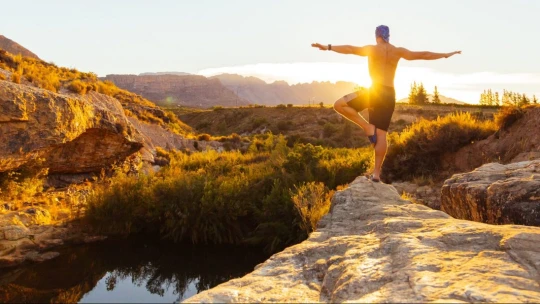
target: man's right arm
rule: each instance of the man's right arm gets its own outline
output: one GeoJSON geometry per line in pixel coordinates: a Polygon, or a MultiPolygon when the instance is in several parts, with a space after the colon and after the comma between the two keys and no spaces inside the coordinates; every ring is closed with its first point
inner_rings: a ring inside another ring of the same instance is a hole
{"type": "Polygon", "coordinates": [[[438,53],[423,51],[424,52],[419,52],[411,51],[405,48],[398,48],[401,58],[408,60],[435,60],[443,58],[447,58],[452,56],[456,54],[461,54],[461,51],[457,51],[449,53],[438,53]]]}

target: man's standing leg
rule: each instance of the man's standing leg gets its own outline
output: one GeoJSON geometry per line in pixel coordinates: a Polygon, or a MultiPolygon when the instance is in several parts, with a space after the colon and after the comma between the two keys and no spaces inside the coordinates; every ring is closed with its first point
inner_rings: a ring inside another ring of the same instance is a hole
{"type": "Polygon", "coordinates": [[[388,146],[387,141],[387,132],[383,130],[377,129],[377,142],[374,149],[375,155],[375,164],[373,174],[373,178],[376,179],[380,180],[381,169],[386,155],[388,146]]]}

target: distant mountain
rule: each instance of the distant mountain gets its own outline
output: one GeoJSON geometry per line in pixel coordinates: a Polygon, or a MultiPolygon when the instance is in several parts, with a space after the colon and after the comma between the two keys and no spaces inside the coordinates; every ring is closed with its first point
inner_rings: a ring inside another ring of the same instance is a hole
{"type": "Polygon", "coordinates": [[[195,75],[179,75],[162,74],[158,75],[108,75],[102,79],[111,81],[117,86],[121,88],[140,95],[162,106],[170,106],[177,105],[193,107],[207,108],[218,105],[223,106],[238,106],[250,104],[247,100],[239,97],[225,86],[217,79],[209,79],[203,76],[195,75]]]}
{"type": "Polygon", "coordinates": [[[148,76],[165,75],[175,75],[182,76],[191,75],[193,74],[182,72],[147,72],[143,73],[140,73],[139,76],[148,76]]]}
{"type": "Polygon", "coordinates": [[[40,59],[37,55],[20,45],[14,41],[2,35],[0,35],[0,49],[2,49],[12,54],[16,55],[20,54],[25,57],[31,57],[35,59],[40,59]]]}
{"type": "MultiPolygon", "coordinates": [[[[446,104],[468,104],[468,103],[454,99],[454,98],[447,97],[442,95],[439,95],[439,97],[441,101],[441,103],[446,104]]],[[[407,103],[408,103],[408,98],[404,98],[399,100],[396,102],[407,103]]],[[[431,102],[432,100],[434,95],[428,94],[428,97],[431,102]]]]}
{"type": "Polygon", "coordinates": [[[269,84],[258,78],[249,76],[247,77],[235,74],[223,74],[210,77],[210,79],[219,79],[223,85],[235,93],[240,97],[250,101],[251,103],[268,105],[287,104],[306,104],[310,102],[318,102],[331,103],[343,96],[353,91],[357,85],[353,83],[340,81],[336,83],[326,82],[316,82],[291,85],[284,81],[277,81],[269,84]]]}

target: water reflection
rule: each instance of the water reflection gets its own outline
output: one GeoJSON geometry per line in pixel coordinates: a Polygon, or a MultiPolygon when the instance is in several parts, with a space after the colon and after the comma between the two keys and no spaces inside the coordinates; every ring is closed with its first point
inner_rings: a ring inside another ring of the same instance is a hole
{"type": "Polygon", "coordinates": [[[64,249],[61,256],[50,261],[9,270],[0,269],[0,302],[148,302],[170,302],[179,301],[231,279],[252,271],[253,267],[267,258],[258,250],[240,247],[176,245],[136,240],[128,241],[110,241],[64,249]]]}

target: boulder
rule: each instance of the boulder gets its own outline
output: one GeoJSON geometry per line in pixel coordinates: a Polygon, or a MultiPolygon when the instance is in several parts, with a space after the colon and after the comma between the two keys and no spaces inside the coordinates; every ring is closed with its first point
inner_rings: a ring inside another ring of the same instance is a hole
{"type": "Polygon", "coordinates": [[[516,224],[534,226],[540,226],[540,160],[526,161],[504,165],[497,163],[486,164],[471,172],[455,175],[445,181],[441,191],[441,206],[442,210],[457,218],[493,224],[516,224]]]}
{"type": "Polygon", "coordinates": [[[0,240],[16,241],[17,240],[28,237],[30,232],[30,230],[24,226],[20,225],[10,225],[8,226],[0,227],[0,240]]]}
{"type": "Polygon", "coordinates": [[[497,226],[455,219],[443,212],[403,200],[392,186],[380,183],[373,183],[360,176],[343,191],[337,191],[332,200],[331,211],[321,220],[317,229],[307,240],[272,256],[253,271],[242,278],[234,279],[189,298],[186,302],[350,302],[356,303],[389,302],[540,302],[540,286],[538,282],[540,266],[540,228],[521,226],[497,226]]]}
{"type": "Polygon", "coordinates": [[[40,159],[44,160],[43,166],[49,168],[49,173],[70,173],[95,172],[117,160],[121,160],[142,148],[142,138],[128,121],[121,105],[116,99],[96,92],[91,92],[84,96],[59,94],[38,88],[0,80],[0,172],[17,169],[23,165],[40,159]]]}

